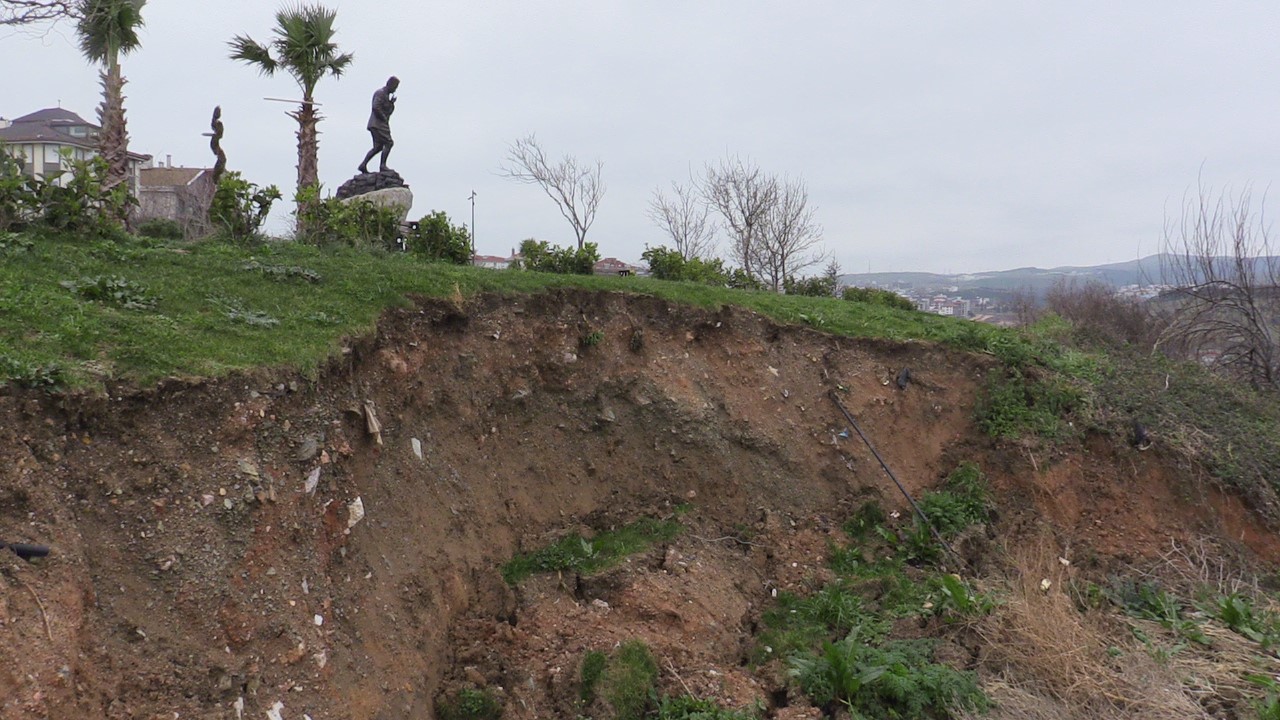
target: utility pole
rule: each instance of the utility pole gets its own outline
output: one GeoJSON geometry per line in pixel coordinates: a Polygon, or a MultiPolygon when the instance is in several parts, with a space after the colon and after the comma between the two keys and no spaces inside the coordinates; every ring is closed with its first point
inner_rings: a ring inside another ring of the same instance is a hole
{"type": "Polygon", "coordinates": [[[474,262],[475,252],[476,254],[475,233],[475,205],[476,193],[473,189],[468,199],[471,201],[471,231],[470,235],[471,245],[472,262],[474,262]]]}

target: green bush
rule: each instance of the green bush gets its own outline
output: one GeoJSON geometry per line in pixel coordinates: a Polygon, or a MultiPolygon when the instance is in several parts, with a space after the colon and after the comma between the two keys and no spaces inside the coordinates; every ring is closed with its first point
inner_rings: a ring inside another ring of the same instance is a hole
{"type": "Polygon", "coordinates": [[[841,297],[847,301],[860,302],[905,310],[916,310],[914,304],[907,298],[893,291],[876,288],[848,287],[843,290],[841,297]]]}
{"type": "Polygon", "coordinates": [[[282,197],[277,187],[273,185],[263,188],[242,178],[239,172],[231,171],[221,175],[210,206],[209,218],[214,230],[221,233],[230,241],[241,244],[255,242],[260,239],[260,231],[275,201],[282,197]]]}
{"type": "Polygon", "coordinates": [[[789,277],[784,279],[784,294],[814,297],[834,297],[837,283],[837,278],[831,274],[798,279],[789,277]]]}
{"type": "Polygon", "coordinates": [[[319,199],[319,188],[303,188],[298,194],[296,216],[297,221],[296,240],[315,245],[337,245],[361,248],[395,249],[400,233],[399,213],[391,208],[381,207],[360,198],[341,200],[334,197],[319,199]]]}
{"type": "Polygon", "coordinates": [[[706,260],[698,258],[686,259],[678,251],[662,246],[647,249],[640,256],[648,264],[652,278],[664,280],[700,282],[706,284],[723,287],[729,284],[729,277],[724,268],[723,261],[717,258],[706,260]]]}
{"type": "Polygon", "coordinates": [[[437,716],[442,720],[498,720],[502,714],[502,707],[498,702],[488,691],[467,688],[460,691],[450,699],[439,702],[437,706],[437,716]]]}
{"type": "Polygon", "coordinates": [[[521,259],[512,265],[513,269],[521,269],[552,273],[589,275],[593,274],[594,266],[600,259],[597,245],[588,241],[582,248],[577,250],[550,245],[546,242],[527,238],[518,246],[521,259]]]}
{"type": "Polygon", "coordinates": [[[471,238],[466,228],[452,225],[446,213],[442,211],[435,211],[419,220],[416,227],[411,230],[406,238],[408,251],[429,259],[460,265],[469,265],[472,257],[471,238]]]}
{"type": "Polygon", "coordinates": [[[137,235],[144,237],[163,240],[181,240],[184,236],[182,224],[174,220],[166,218],[151,218],[139,224],[137,228],[137,235]]]}
{"type": "Polygon", "coordinates": [[[23,173],[23,165],[21,161],[9,155],[2,141],[0,143],[0,232],[24,228],[31,216],[37,195],[34,185],[34,179],[23,173]]]}
{"type": "MultiPolygon", "coordinates": [[[[1004,373],[994,372],[989,375],[983,391],[975,407],[975,417],[980,428],[989,435],[999,438],[1015,438],[1028,433],[1051,439],[1064,435],[1064,418],[1082,404],[1083,395],[1063,380],[1053,376],[1033,378],[1016,369],[1004,373]]],[[[1005,345],[1010,349],[1017,345],[1005,345]]]]}

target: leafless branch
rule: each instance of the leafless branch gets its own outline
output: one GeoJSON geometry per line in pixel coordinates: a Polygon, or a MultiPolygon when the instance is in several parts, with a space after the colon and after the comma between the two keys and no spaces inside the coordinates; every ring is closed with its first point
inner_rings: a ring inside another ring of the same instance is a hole
{"type": "Polygon", "coordinates": [[[721,215],[731,236],[730,258],[739,264],[748,276],[755,277],[757,272],[754,262],[757,255],[756,246],[760,241],[760,233],[769,209],[774,203],[779,191],[776,178],[765,174],[750,161],[735,156],[724,159],[716,166],[707,165],[702,182],[701,191],[708,204],[721,215]]]}
{"type": "Polygon", "coordinates": [[[685,260],[706,259],[714,253],[716,224],[710,219],[710,207],[698,197],[694,188],[672,182],[673,195],[668,197],[659,189],[655,189],[647,213],[651,220],[671,237],[677,251],[685,260]]]}
{"type": "Polygon", "coordinates": [[[597,160],[594,165],[580,164],[574,156],[566,156],[557,162],[551,162],[533,134],[518,140],[509,147],[506,164],[501,169],[503,176],[525,183],[538,185],[556,204],[563,217],[572,224],[579,250],[583,248],[587,232],[594,221],[598,207],[606,188],[601,177],[603,163],[597,160]]]}
{"type": "Polygon", "coordinates": [[[1165,296],[1165,304],[1171,308],[1170,326],[1161,341],[1166,348],[1181,351],[1259,386],[1276,387],[1280,382],[1280,266],[1272,252],[1264,211],[1253,212],[1249,189],[1237,196],[1215,192],[1200,183],[1195,196],[1184,199],[1182,214],[1177,223],[1166,222],[1162,275],[1164,283],[1175,289],[1165,296]]]}
{"type": "Polygon", "coordinates": [[[0,0],[0,26],[24,26],[66,19],[75,19],[79,17],[81,3],[76,0],[0,0]]]}
{"type": "Polygon", "coordinates": [[[775,191],[773,201],[768,207],[761,224],[758,240],[752,247],[753,258],[762,280],[775,291],[780,290],[788,278],[794,278],[800,271],[819,264],[828,259],[826,253],[821,251],[822,229],[815,219],[813,208],[809,207],[807,186],[802,179],[774,181],[775,191]]]}

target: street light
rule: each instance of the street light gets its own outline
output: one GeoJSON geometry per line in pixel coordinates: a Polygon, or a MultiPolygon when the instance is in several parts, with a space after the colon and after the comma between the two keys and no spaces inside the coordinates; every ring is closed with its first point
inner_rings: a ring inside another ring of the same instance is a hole
{"type": "Polygon", "coordinates": [[[476,193],[473,189],[468,199],[471,201],[471,248],[472,262],[474,263],[476,243],[475,242],[475,205],[476,193]]]}

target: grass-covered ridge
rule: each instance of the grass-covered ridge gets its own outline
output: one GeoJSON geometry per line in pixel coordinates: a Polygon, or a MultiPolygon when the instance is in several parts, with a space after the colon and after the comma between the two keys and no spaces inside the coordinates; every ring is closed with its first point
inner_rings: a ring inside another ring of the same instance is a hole
{"type": "Polygon", "coordinates": [[[496,271],[426,262],[411,255],[288,243],[248,249],[213,242],[180,247],[33,238],[9,234],[0,246],[0,381],[90,388],[108,379],[144,384],[169,375],[211,377],[267,365],[310,372],[339,349],[342,338],[369,333],[384,309],[407,304],[409,294],[442,297],[483,293],[531,293],[562,286],[649,294],[680,303],[712,308],[733,303],[787,323],[804,323],[832,333],[858,337],[936,340],[983,347],[1001,331],[965,321],[837,299],[785,296],[639,278],[591,277],[496,271]]]}

